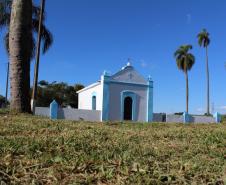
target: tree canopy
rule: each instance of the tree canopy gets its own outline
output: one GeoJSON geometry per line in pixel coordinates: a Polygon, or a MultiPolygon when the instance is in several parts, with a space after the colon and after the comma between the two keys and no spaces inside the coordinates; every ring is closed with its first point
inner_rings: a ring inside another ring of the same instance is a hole
{"type": "Polygon", "coordinates": [[[174,55],[176,59],[176,62],[178,69],[183,70],[181,71],[186,72],[190,70],[191,70],[191,69],[195,62],[195,58],[193,54],[189,53],[189,50],[193,49],[191,45],[183,45],[181,46],[180,46],[178,50],[177,49],[174,55]]]}
{"type": "Polygon", "coordinates": [[[60,106],[65,107],[69,106],[73,108],[78,108],[78,96],[77,91],[85,87],[81,84],[76,84],[72,86],[67,84],[68,83],[60,82],[54,82],[50,83],[46,81],[43,80],[39,82],[37,94],[37,99],[36,106],[44,107],[48,107],[53,100],[56,100],[60,106]]]}
{"type": "Polygon", "coordinates": [[[198,36],[198,43],[200,46],[207,47],[210,43],[209,33],[208,33],[206,29],[204,29],[198,34],[197,38],[198,36]]]}
{"type": "Polygon", "coordinates": [[[0,108],[2,108],[5,104],[5,96],[4,98],[1,94],[0,97],[0,108]]]}

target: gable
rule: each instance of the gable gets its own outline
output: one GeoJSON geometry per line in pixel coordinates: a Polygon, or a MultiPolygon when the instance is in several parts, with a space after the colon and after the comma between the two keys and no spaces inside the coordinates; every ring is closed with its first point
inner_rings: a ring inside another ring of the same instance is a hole
{"type": "Polygon", "coordinates": [[[78,92],[78,94],[88,90],[91,89],[95,88],[97,86],[101,85],[100,81],[97,82],[92,84],[76,92],[77,94],[78,92]]]}
{"type": "Polygon", "coordinates": [[[115,81],[124,82],[132,83],[147,84],[147,80],[146,80],[136,71],[135,70],[132,66],[127,66],[125,67],[120,71],[112,76],[111,75],[111,80],[115,81]]]}

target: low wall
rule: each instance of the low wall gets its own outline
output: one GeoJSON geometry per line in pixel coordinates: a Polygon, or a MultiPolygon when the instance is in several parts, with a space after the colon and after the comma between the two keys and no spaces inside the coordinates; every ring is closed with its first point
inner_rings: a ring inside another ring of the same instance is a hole
{"type": "MultiPolygon", "coordinates": [[[[78,109],[64,108],[59,108],[58,111],[57,117],[58,119],[75,120],[95,121],[101,121],[101,111],[91,110],[82,110],[78,109]]],[[[46,107],[36,107],[35,110],[35,115],[47,117],[50,117],[50,108],[46,107]]]]}
{"type": "Polygon", "coordinates": [[[166,115],[166,122],[171,123],[183,123],[184,122],[183,119],[183,115],[166,115]]]}
{"type": "Polygon", "coordinates": [[[162,113],[153,113],[153,122],[166,122],[166,114],[162,113]]]}
{"type": "Polygon", "coordinates": [[[40,116],[49,117],[50,115],[50,109],[47,107],[36,107],[35,110],[35,115],[40,116]]]}
{"type": "MultiPolygon", "coordinates": [[[[190,123],[215,123],[216,121],[214,117],[208,116],[190,115],[189,120],[190,123]]],[[[171,123],[183,123],[184,121],[183,115],[166,115],[166,122],[171,123]]]]}
{"type": "Polygon", "coordinates": [[[101,121],[101,111],[91,110],[72,109],[66,108],[62,108],[64,109],[58,109],[58,118],[60,119],[73,120],[77,120],[94,121],[101,121]]]}
{"type": "Polygon", "coordinates": [[[215,118],[208,116],[191,116],[191,122],[198,123],[215,123],[215,121],[216,123],[215,118]]]}
{"type": "MultiPolygon", "coordinates": [[[[53,119],[57,119],[56,118],[60,119],[73,120],[77,120],[92,121],[97,122],[101,121],[101,111],[91,110],[86,110],[67,108],[60,108],[56,107],[55,112],[55,118],[51,118],[53,119]]],[[[178,115],[170,114],[172,115],[167,115],[163,113],[154,113],[153,116],[153,122],[158,122],[177,123],[184,123],[184,116],[182,115],[178,115]]],[[[216,122],[216,117],[207,116],[189,115],[189,122],[192,123],[219,123],[221,119],[219,114],[219,120],[217,121],[216,122]]],[[[41,116],[50,117],[50,108],[46,107],[36,107],[35,110],[35,115],[41,116]]]]}

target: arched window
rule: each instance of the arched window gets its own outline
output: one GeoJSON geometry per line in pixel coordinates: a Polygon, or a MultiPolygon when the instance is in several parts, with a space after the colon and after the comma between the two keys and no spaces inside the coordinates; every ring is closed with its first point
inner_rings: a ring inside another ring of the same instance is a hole
{"type": "Polygon", "coordinates": [[[92,97],[92,110],[96,110],[96,96],[94,94],[92,97]]]}

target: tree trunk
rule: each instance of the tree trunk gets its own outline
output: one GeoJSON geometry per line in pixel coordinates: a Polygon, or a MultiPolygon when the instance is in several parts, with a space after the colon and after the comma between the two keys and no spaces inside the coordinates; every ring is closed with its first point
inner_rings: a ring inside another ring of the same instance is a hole
{"type": "Polygon", "coordinates": [[[186,69],[185,73],[186,85],[186,111],[188,114],[189,110],[189,89],[188,78],[188,74],[186,69]]]}
{"type": "Polygon", "coordinates": [[[21,112],[30,112],[30,59],[32,43],[32,0],[13,0],[11,14],[9,33],[9,41],[10,63],[10,78],[11,100],[10,109],[14,111],[21,112]]]}
{"type": "Polygon", "coordinates": [[[208,57],[208,48],[206,45],[206,68],[207,82],[207,113],[206,111],[207,115],[210,115],[209,100],[209,72],[208,57]]]}

